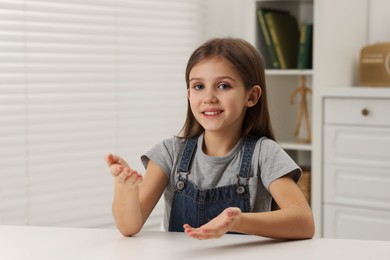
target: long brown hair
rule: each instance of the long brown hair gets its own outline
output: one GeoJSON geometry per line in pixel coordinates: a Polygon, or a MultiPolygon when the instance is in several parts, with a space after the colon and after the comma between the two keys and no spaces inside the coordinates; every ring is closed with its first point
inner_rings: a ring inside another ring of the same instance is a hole
{"type": "MultiPolygon", "coordinates": [[[[185,73],[185,78],[188,90],[189,88],[189,74],[193,67],[203,60],[213,57],[222,57],[231,63],[231,64],[237,71],[243,80],[246,90],[250,90],[254,85],[258,85],[262,88],[261,96],[256,105],[247,109],[243,122],[242,131],[244,136],[249,135],[260,137],[265,136],[271,139],[275,140],[270,120],[267,99],[264,65],[262,56],[254,47],[245,40],[232,38],[215,38],[204,43],[193,52],[188,61],[185,73]]],[[[190,138],[201,134],[205,130],[196,120],[191,110],[189,101],[188,99],[186,120],[181,132],[182,138],[190,138]]]]}

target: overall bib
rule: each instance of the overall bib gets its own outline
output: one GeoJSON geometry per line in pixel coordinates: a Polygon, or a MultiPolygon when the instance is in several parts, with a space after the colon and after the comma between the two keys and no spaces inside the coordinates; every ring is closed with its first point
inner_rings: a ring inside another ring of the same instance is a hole
{"type": "Polygon", "coordinates": [[[185,145],[181,160],[179,165],[176,184],[176,189],[174,193],[170,217],[169,231],[174,231],[183,232],[183,225],[186,223],[193,227],[199,227],[205,224],[220,214],[225,209],[229,207],[236,207],[240,208],[242,212],[251,212],[248,182],[250,176],[250,168],[252,155],[257,139],[253,137],[246,137],[244,143],[244,151],[240,167],[240,171],[237,175],[237,180],[235,184],[208,189],[200,189],[192,182],[188,178],[191,161],[197,146],[197,137],[188,139],[185,145]],[[245,179],[247,183],[241,183],[240,177],[245,179]]]}

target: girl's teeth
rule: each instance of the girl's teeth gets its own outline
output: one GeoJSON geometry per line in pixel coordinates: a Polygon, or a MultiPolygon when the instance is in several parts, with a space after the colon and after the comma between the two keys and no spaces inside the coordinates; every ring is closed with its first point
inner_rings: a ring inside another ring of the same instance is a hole
{"type": "Polygon", "coordinates": [[[214,112],[203,112],[207,115],[216,115],[220,113],[216,111],[214,112]]]}

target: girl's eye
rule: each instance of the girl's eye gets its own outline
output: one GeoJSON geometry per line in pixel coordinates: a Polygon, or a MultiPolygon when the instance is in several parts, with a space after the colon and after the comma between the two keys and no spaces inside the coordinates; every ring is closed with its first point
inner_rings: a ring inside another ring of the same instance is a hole
{"type": "Polygon", "coordinates": [[[225,83],[222,83],[218,85],[218,88],[223,90],[228,89],[231,87],[231,86],[225,83]]]}
{"type": "Polygon", "coordinates": [[[198,90],[200,90],[204,88],[205,87],[201,84],[197,84],[193,86],[193,89],[198,90]]]}

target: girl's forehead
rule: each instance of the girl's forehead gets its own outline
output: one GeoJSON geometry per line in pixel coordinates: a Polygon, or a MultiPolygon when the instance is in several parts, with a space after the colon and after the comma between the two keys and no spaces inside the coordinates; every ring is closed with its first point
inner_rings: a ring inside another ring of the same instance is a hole
{"type": "Polygon", "coordinates": [[[189,81],[196,80],[205,80],[220,79],[225,78],[225,79],[229,78],[234,81],[240,84],[245,84],[241,74],[239,72],[236,67],[231,64],[228,60],[222,57],[216,56],[212,56],[214,57],[207,58],[200,61],[193,66],[189,73],[189,81]]]}
{"type": "Polygon", "coordinates": [[[233,73],[237,73],[236,67],[232,65],[228,60],[223,57],[217,56],[213,56],[202,59],[195,64],[194,65],[191,70],[190,73],[191,74],[195,71],[202,68],[211,69],[221,69],[225,70],[230,71],[233,73]]]}
{"type": "Polygon", "coordinates": [[[194,66],[195,66],[206,63],[225,63],[231,65],[231,63],[225,58],[221,56],[213,55],[204,58],[198,61],[194,66]]]}

